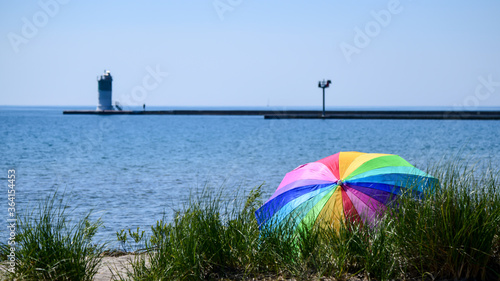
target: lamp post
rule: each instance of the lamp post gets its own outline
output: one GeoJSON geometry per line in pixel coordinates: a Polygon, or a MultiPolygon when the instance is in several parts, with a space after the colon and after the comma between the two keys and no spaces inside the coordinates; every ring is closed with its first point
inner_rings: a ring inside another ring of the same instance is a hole
{"type": "Polygon", "coordinates": [[[323,81],[319,81],[318,83],[318,87],[323,89],[323,106],[322,117],[325,117],[325,88],[328,88],[331,82],[331,80],[327,80],[326,82],[323,78],[323,81]]]}

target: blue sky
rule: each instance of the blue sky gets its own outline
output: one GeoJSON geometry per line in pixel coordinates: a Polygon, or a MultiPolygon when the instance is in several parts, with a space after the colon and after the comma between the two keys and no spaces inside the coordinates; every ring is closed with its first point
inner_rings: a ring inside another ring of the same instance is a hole
{"type": "Polygon", "coordinates": [[[327,90],[326,107],[351,106],[444,106],[463,107],[500,106],[500,1],[420,1],[416,0],[362,1],[284,1],[230,0],[154,1],[106,1],[41,0],[37,1],[2,1],[0,5],[0,105],[64,105],[95,106],[97,102],[97,77],[107,68],[113,76],[113,100],[126,105],[175,106],[316,106],[321,107],[322,98],[321,91],[317,86],[318,80],[331,79],[334,84],[327,90]]]}

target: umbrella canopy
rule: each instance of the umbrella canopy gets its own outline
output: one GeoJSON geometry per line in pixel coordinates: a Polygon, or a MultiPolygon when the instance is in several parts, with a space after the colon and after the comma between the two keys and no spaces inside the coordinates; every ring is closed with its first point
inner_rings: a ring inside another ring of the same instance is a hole
{"type": "Polygon", "coordinates": [[[294,230],[299,226],[305,225],[310,226],[318,223],[322,225],[338,227],[342,221],[347,219],[372,226],[377,223],[377,219],[386,209],[388,204],[393,201],[406,190],[410,191],[418,197],[428,188],[437,183],[437,179],[418,169],[398,155],[354,152],[341,152],[320,160],[300,166],[287,174],[275,192],[255,213],[260,229],[272,228],[285,223],[294,230]]]}

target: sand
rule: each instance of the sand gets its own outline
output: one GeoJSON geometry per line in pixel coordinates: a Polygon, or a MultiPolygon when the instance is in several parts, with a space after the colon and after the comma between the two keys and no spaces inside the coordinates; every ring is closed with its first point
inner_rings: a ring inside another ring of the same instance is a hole
{"type": "Polygon", "coordinates": [[[106,281],[115,280],[113,277],[114,275],[117,280],[116,275],[117,271],[122,277],[126,277],[126,271],[131,269],[130,264],[130,260],[134,259],[134,255],[128,254],[130,255],[125,255],[116,257],[106,256],[103,258],[101,266],[98,272],[94,278],[94,280],[99,281],[106,281]]]}
{"type": "MultiPolygon", "coordinates": [[[[94,280],[101,281],[120,280],[116,275],[117,271],[124,278],[126,277],[127,269],[131,270],[130,261],[136,256],[131,254],[126,255],[118,256],[107,256],[103,257],[101,265],[97,274],[95,275],[94,280]],[[115,279],[112,278],[115,277],[115,279]]],[[[0,265],[0,280],[6,280],[5,273],[7,269],[7,265],[4,261],[0,265]]]]}

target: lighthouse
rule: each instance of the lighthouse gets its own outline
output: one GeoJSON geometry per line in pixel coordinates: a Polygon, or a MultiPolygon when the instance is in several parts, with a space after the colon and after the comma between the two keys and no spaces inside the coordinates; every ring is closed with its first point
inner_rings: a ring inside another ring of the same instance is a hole
{"type": "Polygon", "coordinates": [[[110,71],[105,71],[103,75],[101,75],[98,79],[98,105],[96,110],[98,111],[107,110],[113,110],[112,101],[112,76],[110,75],[110,71]]]}

